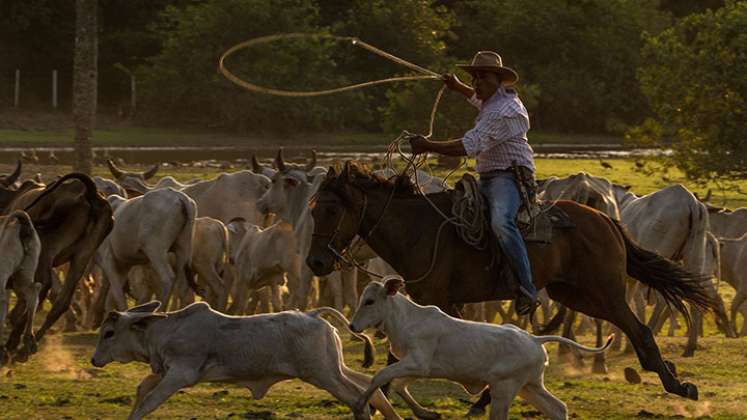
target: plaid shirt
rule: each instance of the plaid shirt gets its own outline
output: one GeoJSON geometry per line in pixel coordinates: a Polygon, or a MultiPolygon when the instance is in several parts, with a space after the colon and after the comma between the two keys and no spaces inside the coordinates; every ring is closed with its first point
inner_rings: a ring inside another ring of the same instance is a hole
{"type": "Polygon", "coordinates": [[[528,144],[527,133],[530,127],[527,110],[514,91],[501,87],[487,101],[483,102],[474,95],[467,101],[480,110],[475,120],[475,126],[465,134],[462,140],[465,151],[471,157],[476,157],[476,170],[481,173],[490,171],[510,168],[513,160],[520,166],[524,166],[534,172],[535,168],[532,147],[528,144]]]}

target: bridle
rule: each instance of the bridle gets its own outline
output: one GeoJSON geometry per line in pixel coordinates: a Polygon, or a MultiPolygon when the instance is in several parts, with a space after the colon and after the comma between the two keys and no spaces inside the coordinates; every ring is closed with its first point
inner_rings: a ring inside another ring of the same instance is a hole
{"type": "MultiPolygon", "coordinates": [[[[348,250],[352,246],[360,242],[352,243],[339,250],[335,248],[333,244],[335,239],[339,233],[344,219],[347,213],[347,209],[342,206],[342,212],[338,218],[335,228],[331,233],[319,233],[315,230],[312,234],[312,237],[330,238],[327,242],[326,249],[333,253],[337,259],[379,278],[383,278],[384,276],[369,271],[358,262],[348,250]]],[[[377,220],[368,232],[364,234],[361,231],[364,217],[366,213],[368,205],[368,198],[366,193],[359,189],[363,196],[363,204],[360,212],[358,225],[355,231],[359,237],[365,240],[371,237],[382,221],[393,198],[396,188],[392,188],[383,208],[377,220]]],[[[316,201],[316,203],[323,203],[326,201],[316,201]]]]}

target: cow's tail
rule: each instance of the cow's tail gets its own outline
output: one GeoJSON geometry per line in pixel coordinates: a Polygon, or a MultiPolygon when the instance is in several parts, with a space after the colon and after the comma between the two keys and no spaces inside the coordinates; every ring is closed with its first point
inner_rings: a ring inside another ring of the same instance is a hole
{"type": "Polygon", "coordinates": [[[588,347],[580,344],[570,339],[560,336],[553,335],[539,336],[532,336],[536,343],[543,344],[549,342],[558,342],[563,343],[582,351],[595,354],[604,352],[611,344],[614,338],[614,334],[611,334],[608,338],[606,344],[601,347],[588,347]]]}
{"type": "Polygon", "coordinates": [[[717,309],[718,304],[709,294],[704,285],[710,281],[711,274],[692,273],[676,263],[660,255],[645,249],[638,245],[619,221],[611,219],[624,239],[627,257],[627,274],[660,293],[667,303],[673,306],[683,314],[689,326],[692,324],[689,312],[685,305],[683,300],[704,311],[717,309]]]}
{"type": "Polygon", "coordinates": [[[11,218],[16,220],[20,226],[19,233],[19,239],[22,244],[25,251],[28,252],[35,242],[38,242],[38,239],[35,241],[37,234],[30,216],[24,210],[15,210],[8,216],[11,218]]]}
{"type": "Polygon", "coordinates": [[[364,358],[362,366],[366,368],[371,366],[374,361],[374,347],[370,338],[364,334],[354,333],[349,326],[349,322],[345,316],[336,309],[329,307],[321,307],[305,312],[309,315],[317,318],[322,315],[328,315],[340,326],[346,331],[355,337],[363,341],[364,343],[364,358]]]}
{"type": "Polygon", "coordinates": [[[192,259],[194,236],[194,229],[196,214],[196,205],[190,198],[182,193],[180,199],[180,204],[182,215],[185,219],[181,234],[178,239],[189,252],[187,256],[183,267],[186,280],[189,287],[199,296],[206,298],[206,293],[196,282],[196,278],[195,274],[192,270],[192,259]]]}

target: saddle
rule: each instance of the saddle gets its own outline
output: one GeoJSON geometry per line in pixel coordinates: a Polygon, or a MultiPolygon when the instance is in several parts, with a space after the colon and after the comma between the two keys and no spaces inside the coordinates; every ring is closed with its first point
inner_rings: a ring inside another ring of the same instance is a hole
{"type": "MultiPolygon", "coordinates": [[[[524,203],[518,212],[516,220],[525,242],[543,243],[547,244],[552,243],[553,231],[557,229],[572,229],[576,226],[565,211],[555,205],[554,201],[543,201],[537,200],[533,190],[528,192],[526,186],[521,186],[524,197],[524,203]]],[[[479,194],[476,180],[472,175],[467,173],[455,185],[456,200],[467,200],[480,205],[485,216],[483,229],[487,229],[487,233],[492,231],[489,226],[490,216],[488,208],[483,197],[470,197],[469,195],[479,194]]]]}

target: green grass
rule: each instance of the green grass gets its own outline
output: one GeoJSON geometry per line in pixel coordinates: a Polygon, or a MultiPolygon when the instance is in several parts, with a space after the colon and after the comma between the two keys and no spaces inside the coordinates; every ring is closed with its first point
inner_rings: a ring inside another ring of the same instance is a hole
{"type": "MultiPolygon", "coordinates": [[[[622,372],[625,367],[640,369],[636,359],[630,355],[611,353],[609,359],[609,374],[592,376],[588,367],[580,370],[557,362],[555,343],[547,346],[551,359],[546,376],[547,388],[567,404],[572,418],[587,419],[627,419],[648,413],[665,418],[710,416],[715,419],[743,419],[747,410],[747,372],[744,368],[747,357],[747,339],[724,339],[714,333],[711,326],[695,357],[686,359],[679,357],[684,338],[656,338],[665,357],[675,362],[682,378],[699,386],[700,401],[690,401],[665,393],[654,373],[642,373],[643,384],[631,385],[624,380],[622,372]]],[[[3,419],[98,418],[125,418],[131,407],[137,383],[148,374],[148,366],[136,363],[124,364],[113,363],[101,369],[92,367],[89,361],[95,347],[96,335],[82,333],[52,336],[43,343],[41,352],[25,364],[15,365],[0,371],[0,402],[3,419]]],[[[350,411],[325,392],[296,380],[278,383],[263,400],[253,401],[247,389],[238,386],[221,384],[201,384],[174,395],[149,418],[160,419],[270,418],[301,417],[309,419],[350,418],[350,411]]],[[[411,391],[423,405],[442,414],[445,419],[462,419],[474,398],[468,395],[456,384],[439,380],[421,380],[412,385],[411,391]]],[[[344,339],[347,364],[360,371],[361,346],[344,339]]],[[[526,418],[536,414],[533,408],[517,398],[511,407],[511,418],[526,418]]],[[[384,347],[380,342],[377,364],[366,372],[373,373],[385,366],[384,347]]],[[[393,404],[402,417],[412,416],[409,410],[396,396],[393,404]]],[[[579,337],[580,341],[591,345],[592,337],[579,337]]]]}

